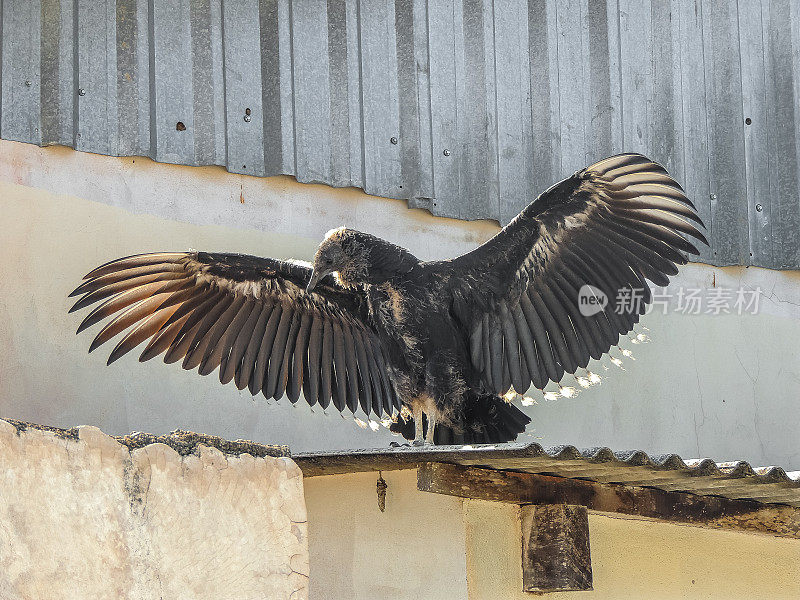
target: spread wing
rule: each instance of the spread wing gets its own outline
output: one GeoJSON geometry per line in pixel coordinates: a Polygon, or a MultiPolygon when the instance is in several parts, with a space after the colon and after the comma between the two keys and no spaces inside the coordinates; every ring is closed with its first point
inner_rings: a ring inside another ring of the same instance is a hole
{"type": "Polygon", "coordinates": [[[123,331],[127,331],[110,354],[109,364],[147,340],[140,362],[162,354],[168,364],[182,359],[182,366],[206,375],[218,368],[221,383],[233,381],[240,390],[248,387],[252,394],[278,399],[285,393],[294,404],[302,393],[307,402],[327,408],[331,401],[340,412],[347,408],[355,412],[359,403],[366,414],[391,414],[401,407],[387,375],[385,352],[368,319],[363,293],[340,286],[328,275],[310,295],[304,291],[311,274],[311,265],[243,255],[195,252],[142,254],[112,261],[93,270],[71,295],[82,295],[70,312],[101,302],[82,322],[77,333],[113,315],[90,345],[90,352],[123,331]]]}
{"type": "Polygon", "coordinates": [[[489,390],[502,395],[512,387],[522,393],[532,384],[541,390],[549,380],[558,382],[565,372],[570,373],[599,358],[631,330],[651,298],[646,279],[663,286],[686,260],[682,252],[699,253],[683,235],[708,243],[691,221],[703,225],[691,202],[663,167],[638,154],[624,154],[605,159],[571,176],[543,193],[492,239],[468,254],[442,263],[454,281],[453,311],[468,332],[471,360],[489,390]],[[604,297],[608,303],[600,310],[604,297]]]}

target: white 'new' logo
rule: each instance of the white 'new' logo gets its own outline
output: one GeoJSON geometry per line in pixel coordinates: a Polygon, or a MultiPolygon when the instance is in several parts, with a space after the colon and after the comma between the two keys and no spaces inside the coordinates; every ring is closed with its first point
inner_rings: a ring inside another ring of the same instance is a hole
{"type": "Polygon", "coordinates": [[[588,284],[585,284],[580,288],[578,296],[578,307],[581,314],[587,317],[592,316],[604,310],[608,302],[606,294],[598,288],[588,284]]]}

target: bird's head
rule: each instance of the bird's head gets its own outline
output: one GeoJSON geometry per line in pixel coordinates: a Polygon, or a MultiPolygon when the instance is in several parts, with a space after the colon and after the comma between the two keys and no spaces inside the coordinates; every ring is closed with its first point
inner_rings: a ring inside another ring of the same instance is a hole
{"type": "Polygon", "coordinates": [[[331,273],[335,273],[340,284],[347,286],[352,286],[364,282],[368,272],[369,249],[363,239],[367,234],[341,227],[328,232],[318,248],[314,258],[313,271],[306,289],[310,293],[324,277],[331,273]]]}

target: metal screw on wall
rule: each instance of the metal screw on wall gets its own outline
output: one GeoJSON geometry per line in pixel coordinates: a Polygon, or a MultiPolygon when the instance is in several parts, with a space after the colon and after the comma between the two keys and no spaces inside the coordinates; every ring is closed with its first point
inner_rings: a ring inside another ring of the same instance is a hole
{"type": "Polygon", "coordinates": [[[30,87],[32,86],[32,82],[31,80],[27,80],[24,82],[26,87],[30,87]]]}
{"type": "Polygon", "coordinates": [[[245,115],[243,118],[245,122],[251,122],[251,116],[249,115],[245,115]]]}
{"type": "Polygon", "coordinates": [[[763,208],[763,207],[760,203],[755,205],[755,208],[757,212],[762,212],[763,208]]]}
{"type": "Polygon", "coordinates": [[[81,96],[85,96],[86,93],[84,89],[83,88],[79,88],[78,91],[78,95],[81,96]]]}
{"type": "Polygon", "coordinates": [[[450,150],[449,149],[445,149],[443,152],[444,156],[450,156],[451,154],[450,150]]]}
{"type": "Polygon", "coordinates": [[[398,144],[398,138],[396,137],[391,137],[390,139],[390,143],[394,145],[398,144]]]}
{"type": "Polygon", "coordinates": [[[715,200],[717,199],[717,195],[713,193],[709,195],[711,200],[715,200]]]}

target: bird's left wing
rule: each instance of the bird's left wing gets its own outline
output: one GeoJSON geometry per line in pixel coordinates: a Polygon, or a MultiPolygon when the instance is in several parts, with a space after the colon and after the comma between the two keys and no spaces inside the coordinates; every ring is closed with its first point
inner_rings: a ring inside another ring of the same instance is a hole
{"type": "Polygon", "coordinates": [[[666,285],[679,265],[688,262],[681,252],[699,252],[681,233],[708,243],[691,221],[703,224],[679,185],[657,164],[638,154],[623,154],[600,161],[557,184],[536,199],[492,239],[474,251],[439,265],[452,281],[454,314],[462,323],[469,338],[471,360],[489,391],[502,395],[512,387],[521,394],[532,384],[539,389],[587,364],[590,358],[598,359],[631,330],[651,298],[646,278],[658,285],[666,285]]]}
{"type": "Polygon", "coordinates": [[[385,352],[367,316],[363,292],[338,285],[331,275],[322,280],[311,294],[304,290],[312,272],[309,264],[234,254],[185,252],[143,254],[114,260],[93,270],[70,296],[82,295],[70,312],[101,302],[80,324],[78,333],[102,320],[115,315],[97,334],[90,347],[90,352],[123,331],[127,331],[111,353],[109,364],[149,339],[139,361],[144,361],[163,353],[167,364],[183,359],[182,367],[207,375],[218,367],[221,383],[233,381],[240,390],[248,387],[251,393],[278,399],[285,393],[293,404],[302,393],[308,403],[326,408],[331,401],[340,412],[347,408],[354,412],[360,404],[365,413],[380,416],[400,410],[399,402],[387,375],[385,352]]]}

